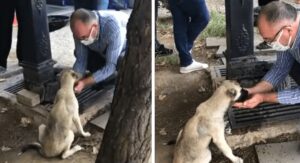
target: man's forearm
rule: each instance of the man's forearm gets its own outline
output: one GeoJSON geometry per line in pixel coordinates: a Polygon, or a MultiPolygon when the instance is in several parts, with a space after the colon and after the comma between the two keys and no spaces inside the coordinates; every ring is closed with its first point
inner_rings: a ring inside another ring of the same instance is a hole
{"type": "Polygon", "coordinates": [[[262,81],[260,82],[253,87],[248,89],[249,94],[264,93],[270,92],[273,88],[273,86],[269,83],[265,81],[262,81]]]}
{"type": "Polygon", "coordinates": [[[89,86],[94,84],[95,82],[94,78],[92,76],[88,76],[90,77],[87,77],[81,80],[84,82],[85,86],[89,86]]]}
{"type": "Polygon", "coordinates": [[[278,103],[277,93],[276,92],[272,92],[270,93],[265,93],[261,94],[263,99],[263,102],[276,103],[278,103]]]}

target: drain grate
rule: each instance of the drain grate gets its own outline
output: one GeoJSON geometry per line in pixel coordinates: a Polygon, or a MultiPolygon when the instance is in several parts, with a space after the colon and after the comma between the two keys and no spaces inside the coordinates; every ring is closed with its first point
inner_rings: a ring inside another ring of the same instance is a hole
{"type": "Polygon", "coordinates": [[[256,126],[267,123],[275,122],[300,118],[300,104],[294,105],[271,104],[266,103],[268,104],[263,104],[259,106],[254,109],[242,109],[230,108],[228,112],[228,115],[230,123],[232,129],[237,129],[252,126],[256,126]]]}
{"type": "MultiPolygon", "coordinates": [[[[103,89],[96,89],[88,88],[83,90],[80,94],[76,95],[77,98],[79,103],[80,111],[80,112],[86,108],[92,105],[97,99],[100,96],[109,90],[114,88],[114,86],[112,85],[108,85],[104,87],[101,88],[103,89]]],[[[3,90],[5,91],[16,95],[17,93],[18,92],[25,88],[24,81],[22,80],[14,85],[3,90]]],[[[41,104],[44,106],[46,106],[46,108],[52,108],[52,104],[46,103],[41,104]]]]}
{"type": "Polygon", "coordinates": [[[21,81],[12,86],[5,89],[3,90],[10,93],[15,94],[20,91],[24,88],[24,82],[22,79],[21,81]]]}
{"type": "Polygon", "coordinates": [[[223,77],[226,77],[226,69],[224,68],[220,68],[219,71],[220,71],[220,75],[223,77]]]}
{"type": "Polygon", "coordinates": [[[83,108],[84,109],[92,105],[101,95],[114,88],[114,85],[107,85],[101,89],[97,89],[89,88],[83,90],[80,94],[76,95],[77,98],[79,103],[80,110],[81,112],[83,108]]]}

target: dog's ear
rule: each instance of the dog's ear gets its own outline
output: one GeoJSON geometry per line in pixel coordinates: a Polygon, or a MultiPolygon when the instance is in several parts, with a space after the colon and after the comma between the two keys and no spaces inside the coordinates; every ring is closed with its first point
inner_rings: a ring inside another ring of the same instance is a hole
{"type": "Polygon", "coordinates": [[[232,89],[228,89],[226,92],[226,95],[230,97],[230,98],[234,98],[235,97],[237,93],[235,89],[231,88],[232,89]]]}

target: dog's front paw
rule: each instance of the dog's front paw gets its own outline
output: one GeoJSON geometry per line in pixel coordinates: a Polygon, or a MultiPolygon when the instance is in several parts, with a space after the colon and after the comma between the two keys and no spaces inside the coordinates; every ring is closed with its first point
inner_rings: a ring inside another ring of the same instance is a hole
{"type": "Polygon", "coordinates": [[[243,159],[239,158],[241,157],[236,157],[234,161],[232,162],[235,163],[243,163],[243,159]]]}
{"type": "Polygon", "coordinates": [[[74,145],[74,150],[77,151],[79,151],[83,149],[81,146],[77,145],[75,147],[74,145]]]}
{"type": "Polygon", "coordinates": [[[89,132],[85,132],[81,135],[85,137],[90,137],[91,135],[91,133],[89,132]]]}

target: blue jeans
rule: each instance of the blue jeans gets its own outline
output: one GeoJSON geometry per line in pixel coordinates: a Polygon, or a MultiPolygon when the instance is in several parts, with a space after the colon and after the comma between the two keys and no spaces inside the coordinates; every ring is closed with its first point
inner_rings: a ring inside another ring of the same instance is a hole
{"type": "Polygon", "coordinates": [[[108,9],[109,1],[110,0],[100,0],[100,2],[98,4],[98,10],[107,10],[108,9]]]}
{"type": "Polygon", "coordinates": [[[207,25],[209,21],[209,13],[206,5],[205,0],[169,0],[170,9],[173,17],[173,28],[175,43],[177,49],[179,53],[180,61],[180,65],[184,67],[190,65],[193,60],[190,52],[189,52],[192,48],[195,40],[200,33],[207,25]]]}
{"type": "Polygon", "coordinates": [[[91,10],[104,10],[108,9],[109,0],[74,0],[74,2],[75,10],[81,8],[83,8],[91,10]]]}

